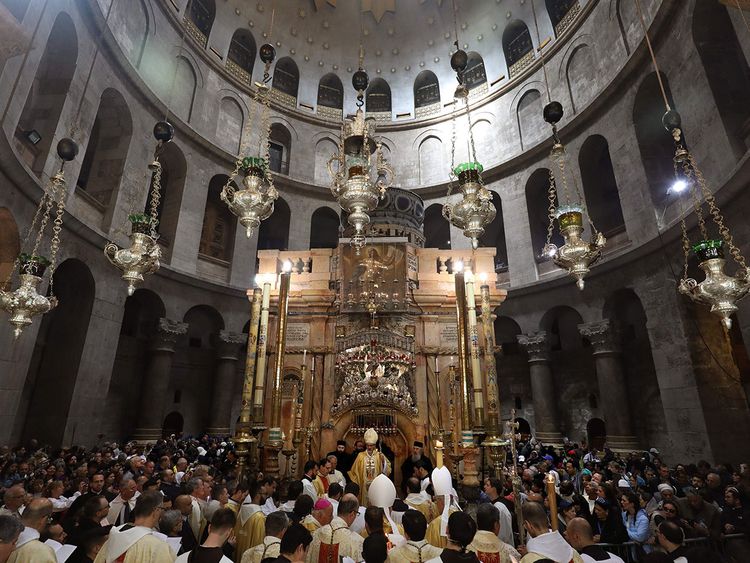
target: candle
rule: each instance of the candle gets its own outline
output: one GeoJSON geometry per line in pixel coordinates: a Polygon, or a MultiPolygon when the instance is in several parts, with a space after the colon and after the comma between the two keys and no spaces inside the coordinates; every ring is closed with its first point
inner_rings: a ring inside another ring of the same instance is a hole
{"type": "Polygon", "coordinates": [[[307,350],[305,349],[303,349],[303,359],[302,364],[305,365],[306,365],[306,360],[307,350]]]}
{"type": "Polygon", "coordinates": [[[558,531],[558,521],[557,502],[555,486],[555,480],[552,473],[548,473],[545,479],[551,522],[551,527],[553,531],[558,531]]]}
{"type": "Polygon", "coordinates": [[[435,359],[435,371],[436,373],[439,372],[439,358],[436,354],[435,359]]]}
{"type": "Polygon", "coordinates": [[[440,440],[436,440],[436,467],[439,468],[443,467],[443,442],[440,440]]]}

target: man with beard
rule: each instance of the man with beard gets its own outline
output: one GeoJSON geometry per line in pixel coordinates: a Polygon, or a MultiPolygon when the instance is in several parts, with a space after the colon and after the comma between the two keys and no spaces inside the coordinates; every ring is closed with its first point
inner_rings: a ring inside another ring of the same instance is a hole
{"type": "Polygon", "coordinates": [[[406,459],[401,466],[401,483],[402,497],[405,498],[407,493],[407,483],[410,478],[415,477],[414,473],[417,462],[422,462],[428,475],[431,474],[433,467],[432,463],[428,457],[424,456],[423,451],[424,444],[420,441],[414,441],[411,456],[406,459]]]}

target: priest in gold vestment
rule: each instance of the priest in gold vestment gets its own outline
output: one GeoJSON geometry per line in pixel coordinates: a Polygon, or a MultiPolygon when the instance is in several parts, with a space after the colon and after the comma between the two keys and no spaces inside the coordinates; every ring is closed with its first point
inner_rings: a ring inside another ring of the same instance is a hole
{"type": "Polygon", "coordinates": [[[389,460],[376,447],[378,439],[378,434],[374,429],[370,428],[364,433],[364,441],[366,446],[366,450],[359,453],[352,466],[349,472],[351,479],[360,486],[359,499],[360,503],[364,505],[367,503],[369,486],[378,475],[382,474],[389,476],[391,472],[391,465],[389,460]]]}

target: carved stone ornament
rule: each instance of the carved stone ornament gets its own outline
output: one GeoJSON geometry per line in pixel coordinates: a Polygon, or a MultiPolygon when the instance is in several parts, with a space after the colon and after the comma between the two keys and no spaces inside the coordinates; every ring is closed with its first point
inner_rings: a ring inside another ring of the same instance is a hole
{"type": "Polygon", "coordinates": [[[518,343],[526,350],[529,358],[529,362],[549,361],[549,344],[546,331],[539,331],[534,333],[518,335],[517,338],[518,343]]]}
{"type": "Polygon", "coordinates": [[[594,354],[616,353],[620,351],[616,336],[616,332],[609,319],[588,323],[578,325],[579,333],[590,341],[594,354]]]}
{"type": "Polygon", "coordinates": [[[156,338],[155,349],[169,351],[173,352],[179,338],[187,333],[188,327],[188,323],[173,320],[165,318],[160,318],[156,338]]]}

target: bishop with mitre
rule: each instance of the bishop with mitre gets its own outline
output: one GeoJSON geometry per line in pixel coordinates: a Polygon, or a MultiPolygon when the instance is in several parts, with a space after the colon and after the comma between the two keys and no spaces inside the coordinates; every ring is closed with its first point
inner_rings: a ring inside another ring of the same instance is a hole
{"type": "Polygon", "coordinates": [[[364,441],[366,446],[366,450],[359,453],[353,464],[349,473],[351,480],[358,484],[360,488],[359,497],[360,503],[365,504],[368,499],[368,491],[371,484],[377,476],[383,474],[388,477],[391,472],[391,465],[389,460],[376,447],[378,439],[378,434],[373,428],[369,428],[364,435],[364,441]]]}

